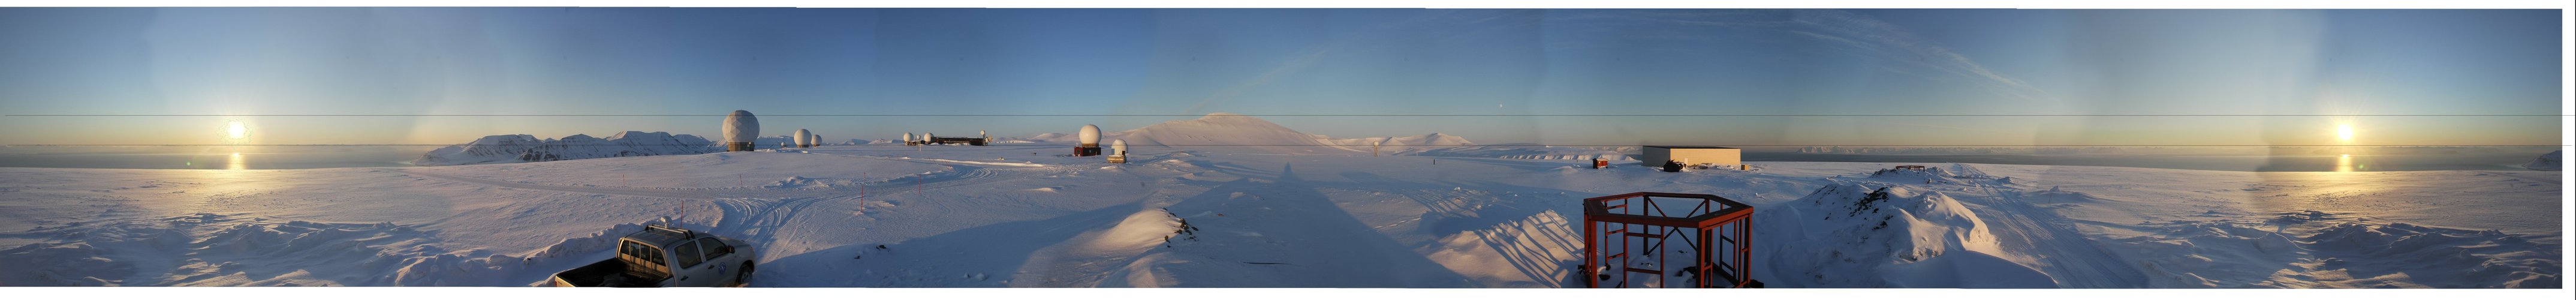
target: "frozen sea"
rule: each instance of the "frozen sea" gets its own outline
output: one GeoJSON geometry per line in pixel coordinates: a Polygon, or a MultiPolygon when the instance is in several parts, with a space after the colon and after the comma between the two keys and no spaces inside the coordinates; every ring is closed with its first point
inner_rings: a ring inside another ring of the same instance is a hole
{"type": "Polygon", "coordinates": [[[0,152],[0,167],[139,169],[301,169],[363,167],[396,167],[411,166],[408,161],[419,158],[424,152],[436,148],[427,146],[276,146],[252,147],[154,146],[117,147],[40,147],[16,146],[0,152]]]}

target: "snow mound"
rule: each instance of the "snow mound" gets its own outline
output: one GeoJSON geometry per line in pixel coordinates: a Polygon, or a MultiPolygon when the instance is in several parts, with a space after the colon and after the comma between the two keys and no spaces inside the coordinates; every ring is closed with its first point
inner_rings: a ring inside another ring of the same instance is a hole
{"type": "Polygon", "coordinates": [[[1632,155],[1620,151],[1579,147],[1556,147],[1533,144],[1517,144],[1511,144],[1413,149],[1395,152],[1396,155],[1494,158],[1552,160],[1590,160],[1596,158],[1604,158],[1614,161],[1633,161],[1632,155]]]}
{"type": "Polygon", "coordinates": [[[721,150],[715,143],[698,136],[682,134],[676,135],[665,132],[625,131],[604,139],[578,134],[558,139],[540,139],[524,134],[487,136],[468,143],[448,146],[430,151],[410,163],[427,166],[531,162],[595,158],[713,153],[721,150]]]}
{"type": "Polygon", "coordinates": [[[2413,225],[2408,223],[2374,224],[2339,219],[2332,214],[2308,211],[2284,214],[2270,225],[2217,221],[2180,221],[2156,235],[2117,239],[2143,269],[2180,286],[2217,287],[2364,288],[2560,288],[2559,245],[2531,241],[2522,235],[2413,225]],[[2264,228],[2305,222],[2338,222],[2303,237],[2264,228]]]}
{"type": "Polygon", "coordinates": [[[1758,209],[1754,219],[1758,244],[1781,245],[1767,253],[1757,271],[1776,275],[1764,281],[1786,287],[2056,287],[2055,280],[2039,271],[2004,258],[2000,246],[1983,220],[1956,200],[1939,192],[1920,192],[1901,186],[1874,188],[1851,184],[1835,184],[1822,187],[1800,199],[1758,209]]]}
{"type": "Polygon", "coordinates": [[[2561,151],[2554,151],[2537,158],[2532,162],[2526,164],[2522,167],[2534,170],[2551,171],[2558,171],[2562,169],[2561,151]]]}

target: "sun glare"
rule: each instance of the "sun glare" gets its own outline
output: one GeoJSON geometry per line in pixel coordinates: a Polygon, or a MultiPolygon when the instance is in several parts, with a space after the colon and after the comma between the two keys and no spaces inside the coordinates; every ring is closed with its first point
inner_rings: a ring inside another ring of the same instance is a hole
{"type": "Polygon", "coordinates": [[[235,119],[234,121],[228,121],[225,131],[227,139],[241,139],[246,138],[248,132],[244,123],[235,119]]]}
{"type": "Polygon", "coordinates": [[[2354,137],[2354,132],[2350,125],[2346,124],[2347,125],[2339,125],[2336,131],[2336,134],[2341,141],[2348,142],[2352,141],[2354,137]]]}

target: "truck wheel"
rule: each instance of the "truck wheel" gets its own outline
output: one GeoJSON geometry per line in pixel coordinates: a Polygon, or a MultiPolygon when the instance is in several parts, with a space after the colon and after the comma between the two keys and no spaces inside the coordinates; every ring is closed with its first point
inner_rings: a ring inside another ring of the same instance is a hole
{"type": "Polygon", "coordinates": [[[740,270],[737,274],[737,276],[734,281],[738,285],[747,287],[749,282],[750,277],[754,270],[754,265],[749,262],[745,262],[740,270]]]}

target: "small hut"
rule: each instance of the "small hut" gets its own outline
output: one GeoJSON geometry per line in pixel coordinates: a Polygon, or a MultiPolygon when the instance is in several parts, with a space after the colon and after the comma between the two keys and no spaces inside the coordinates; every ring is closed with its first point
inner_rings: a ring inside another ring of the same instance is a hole
{"type": "Polygon", "coordinates": [[[1114,140],[1111,145],[1109,154],[1107,158],[1108,163],[1123,163],[1127,162],[1127,144],[1122,140],[1114,140]]]}

